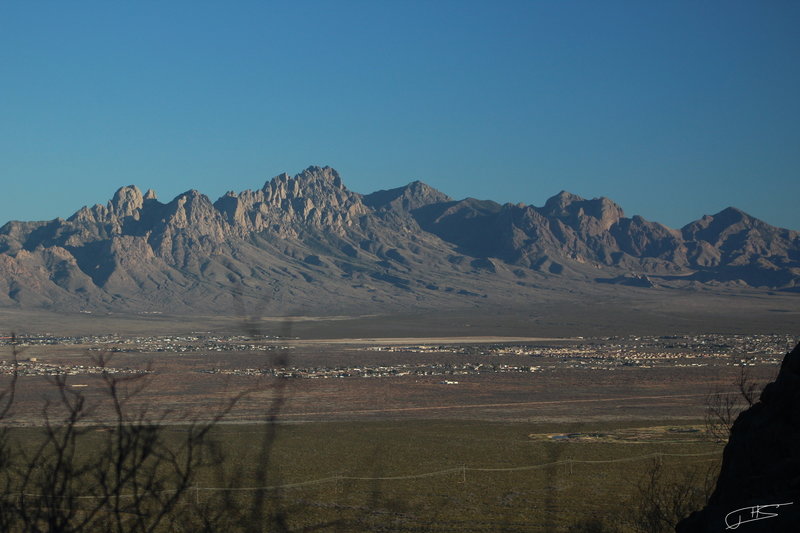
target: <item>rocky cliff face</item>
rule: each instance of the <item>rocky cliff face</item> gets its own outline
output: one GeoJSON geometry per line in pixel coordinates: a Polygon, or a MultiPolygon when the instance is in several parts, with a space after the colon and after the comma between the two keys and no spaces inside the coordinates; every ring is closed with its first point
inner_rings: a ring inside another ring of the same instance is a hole
{"type": "Polygon", "coordinates": [[[364,196],[348,190],[336,170],[311,166],[297,176],[279,175],[257,190],[228,193],[214,202],[198,191],[188,191],[163,204],[151,190],[144,194],[134,186],[121,187],[106,206],[84,207],[68,219],[45,222],[11,222],[0,228],[0,305],[44,306],[57,308],[198,311],[229,308],[242,298],[296,306],[302,310],[423,305],[474,305],[474,298],[515,299],[524,287],[543,286],[565,280],[647,279],[648,286],[688,286],[692,283],[742,284],[794,291],[800,283],[800,238],[797,232],[775,228],[732,208],[674,230],[637,216],[626,218],[622,209],[607,198],[587,200],[563,191],[540,207],[470,199],[456,201],[421,182],[364,196]]]}
{"type": "Polygon", "coordinates": [[[745,532],[796,532],[800,526],[800,344],[794,350],[785,356],[777,378],[764,389],[759,401],[738,417],[732,428],[730,439],[724,450],[723,463],[716,487],[706,508],[693,514],[676,527],[677,533],[701,533],[734,530],[745,532]]]}

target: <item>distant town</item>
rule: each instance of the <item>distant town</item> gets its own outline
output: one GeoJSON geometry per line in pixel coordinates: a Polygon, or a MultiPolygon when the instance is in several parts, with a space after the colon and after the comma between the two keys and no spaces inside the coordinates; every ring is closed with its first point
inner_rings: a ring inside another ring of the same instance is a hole
{"type": "MultiPolygon", "coordinates": [[[[550,372],[559,369],[578,369],[613,371],[629,367],[644,368],[777,365],[788,350],[797,343],[798,338],[786,335],[712,335],[640,336],[579,338],[544,344],[501,343],[382,345],[353,345],[346,348],[352,352],[372,353],[371,364],[292,366],[290,357],[279,358],[279,365],[271,358],[263,367],[241,368],[195,368],[196,373],[314,379],[339,379],[420,376],[462,376],[490,374],[550,372]],[[392,361],[375,363],[374,359],[384,354],[392,361]]],[[[194,333],[188,335],[148,336],[91,335],[85,336],[26,335],[13,338],[0,336],[0,347],[16,344],[18,355],[16,362],[6,356],[0,363],[0,374],[15,374],[23,376],[153,372],[149,370],[115,367],[111,365],[80,365],[38,359],[37,348],[49,349],[55,346],[74,347],[83,351],[74,355],[90,353],[163,354],[200,354],[246,352],[287,354],[298,348],[297,339],[264,335],[254,336],[194,333]]],[[[457,382],[445,379],[450,385],[457,382]]]]}

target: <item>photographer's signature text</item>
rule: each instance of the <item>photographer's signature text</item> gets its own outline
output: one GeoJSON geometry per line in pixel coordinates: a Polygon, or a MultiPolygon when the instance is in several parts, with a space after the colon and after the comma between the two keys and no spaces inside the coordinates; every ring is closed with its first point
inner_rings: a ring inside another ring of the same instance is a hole
{"type": "Polygon", "coordinates": [[[725,521],[726,529],[733,530],[746,523],[777,517],[778,515],[777,509],[784,506],[792,505],[793,501],[786,503],[759,505],[741,508],[728,513],[725,517],[725,521]]]}

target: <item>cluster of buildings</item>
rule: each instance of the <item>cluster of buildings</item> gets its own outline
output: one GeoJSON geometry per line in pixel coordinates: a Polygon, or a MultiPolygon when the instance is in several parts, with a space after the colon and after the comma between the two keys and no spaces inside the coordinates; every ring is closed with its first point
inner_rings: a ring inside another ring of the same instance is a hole
{"type": "Polygon", "coordinates": [[[263,335],[254,336],[236,335],[192,334],[190,335],[156,336],[139,336],[126,338],[124,345],[119,347],[120,351],[130,352],[167,353],[193,353],[247,351],[263,351],[284,350],[291,347],[264,343],[263,341],[275,341],[278,337],[263,335]]]}
{"type": "Polygon", "coordinates": [[[526,365],[520,366],[504,364],[474,363],[457,364],[441,363],[420,363],[416,364],[405,364],[370,366],[363,365],[348,367],[341,366],[328,368],[324,367],[307,368],[291,367],[286,368],[242,369],[205,369],[200,371],[206,373],[231,375],[264,376],[287,378],[301,378],[318,379],[359,377],[364,378],[377,377],[474,375],[488,373],[527,373],[539,371],[542,367],[526,365]]]}
{"type": "Polygon", "coordinates": [[[92,351],[101,351],[135,353],[191,353],[243,351],[267,351],[291,349],[291,346],[278,346],[274,344],[266,344],[262,341],[276,341],[278,337],[263,335],[256,336],[200,334],[153,336],[120,336],[116,334],[76,336],[60,336],[48,334],[35,334],[37,335],[0,336],[0,346],[14,344],[20,347],[58,345],[68,345],[83,346],[92,351]]]}
{"type": "Polygon", "coordinates": [[[12,361],[0,361],[0,375],[37,376],[84,375],[115,374],[126,374],[126,375],[150,373],[150,371],[137,369],[108,367],[104,366],[71,365],[40,362],[35,358],[31,358],[26,360],[15,363],[12,361]]]}
{"type": "Polygon", "coordinates": [[[413,346],[405,345],[367,347],[369,351],[403,352],[410,353],[447,353],[476,357],[533,357],[542,361],[540,368],[544,370],[556,368],[578,368],[598,370],[609,370],[629,366],[644,368],[665,367],[739,366],[772,365],[779,364],[783,357],[800,339],[789,335],[774,334],[768,335],[740,335],[707,334],[679,336],[637,336],[590,338],[537,345],[516,344],[438,345],[413,346]]]}
{"type": "MultiPolygon", "coordinates": [[[[615,370],[625,367],[643,368],[708,366],[777,365],[799,339],[789,335],[740,335],[706,334],[699,335],[602,337],[567,339],[539,344],[509,343],[439,344],[352,346],[347,349],[355,353],[354,364],[346,366],[285,367],[281,368],[217,368],[197,370],[204,373],[291,378],[323,379],[327,378],[425,376],[456,376],[498,373],[527,373],[572,368],[595,370],[615,370]],[[397,363],[363,364],[358,362],[358,351],[389,352],[397,363]],[[404,363],[403,353],[414,354],[414,360],[419,362],[421,353],[426,362],[404,363]],[[436,361],[440,354],[447,354],[448,362],[436,361]]],[[[31,355],[25,347],[56,345],[80,345],[85,350],[138,353],[188,353],[285,351],[294,348],[286,340],[271,336],[222,335],[207,333],[193,333],[186,335],[121,337],[117,335],[68,336],[34,335],[0,337],[0,346],[14,343],[22,348],[22,354],[31,355]]],[[[31,357],[15,365],[11,362],[0,362],[0,374],[37,375],[98,374],[104,372],[137,373],[144,371],[93,366],[46,363],[31,357]]]]}

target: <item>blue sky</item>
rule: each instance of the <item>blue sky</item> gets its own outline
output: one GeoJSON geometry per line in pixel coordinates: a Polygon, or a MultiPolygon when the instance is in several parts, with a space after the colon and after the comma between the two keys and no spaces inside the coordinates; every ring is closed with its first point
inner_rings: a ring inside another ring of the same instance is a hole
{"type": "Polygon", "coordinates": [[[0,3],[0,222],[12,219],[37,220],[68,216],[85,204],[105,203],[122,184],[155,189],[163,202],[192,187],[216,198],[228,190],[255,189],[281,171],[293,174],[312,164],[336,167],[349,189],[363,193],[422,180],[456,198],[472,197],[539,205],[562,189],[587,197],[609,196],[627,211],[675,227],[733,205],[773,224],[800,230],[800,3],[792,1],[747,2],[409,1],[177,2],[34,2],[9,0],[0,3]]]}

